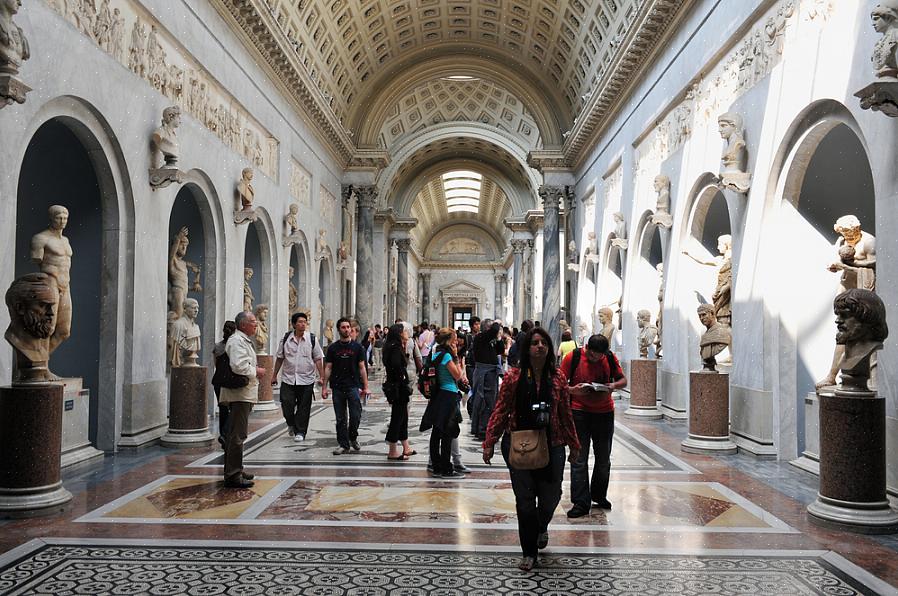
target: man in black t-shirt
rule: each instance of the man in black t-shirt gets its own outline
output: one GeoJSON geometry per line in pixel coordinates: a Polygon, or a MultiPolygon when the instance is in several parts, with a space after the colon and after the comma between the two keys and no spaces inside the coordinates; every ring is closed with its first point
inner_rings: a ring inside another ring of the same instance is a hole
{"type": "Polygon", "coordinates": [[[370,395],[366,368],[366,352],[359,343],[351,340],[352,327],[349,319],[344,317],[337,321],[339,340],[329,345],[325,358],[325,368],[322,384],[322,397],[327,399],[329,382],[333,390],[333,402],[336,418],[336,431],[339,447],[333,451],[334,456],[349,453],[351,448],[359,452],[361,448],[357,440],[362,408],[360,395],[370,395]]]}
{"type": "Polygon", "coordinates": [[[474,337],[472,349],[475,367],[474,372],[474,395],[472,409],[472,432],[481,440],[485,439],[487,425],[498,395],[499,364],[497,351],[501,348],[497,346],[501,325],[496,321],[488,325],[485,320],[483,330],[474,337]]]}

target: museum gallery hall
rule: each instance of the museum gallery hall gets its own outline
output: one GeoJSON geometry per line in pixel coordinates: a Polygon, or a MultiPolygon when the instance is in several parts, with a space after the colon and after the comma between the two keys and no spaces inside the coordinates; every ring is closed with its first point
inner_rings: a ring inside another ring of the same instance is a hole
{"type": "Polygon", "coordinates": [[[898,594],[898,333],[898,218],[898,0],[0,0],[0,239],[1,330],[0,355],[0,594],[480,594],[805,595],[898,594]]]}

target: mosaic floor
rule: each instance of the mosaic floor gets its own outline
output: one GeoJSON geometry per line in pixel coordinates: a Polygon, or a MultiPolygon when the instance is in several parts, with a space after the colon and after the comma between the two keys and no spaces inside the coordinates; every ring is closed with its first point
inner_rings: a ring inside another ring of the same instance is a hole
{"type": "MultiPolygon", "coordinates": [[[[209,448],[180,451],[158,447],[118,455],[65,472],[64,483],[76,496],[69,511],[55,517],[0,522],[0,594],[310,594],[323,595],[538,594],[897,594],[898,543],[821,529],[810,524],[795,486],[809,487],[817,478],[784,464],[758,461],[680,453],[683,425],[620,419],[616,427],[608,511],[594,509],[588,516],[569,521],[569,472],[565,474],[562,501],[549,527],[550,542],[535,573],[521,573],[514,498],[505,466],[498,458],[491,467],[481,463],[478,442],[464,433],[461,442],[463,461],[473,469],[463,480],[432,479],[426,471],[427,438],[414,430],[410,442],[419,453],[406,462],[388,462],[383,437],[390,409],[377,399],[365,406],[360,437],[361,451],[334,457],[333,410],[328,402],[315,402],[308,440],[294,444],[277,412],[253,415],[246,451],[247,468],[257,476],[251,489],[226,489],[221,482],[221,450],[209,448]]],[[[411,426],[416,427],[425,403],[412,404],[411,426]]]]}

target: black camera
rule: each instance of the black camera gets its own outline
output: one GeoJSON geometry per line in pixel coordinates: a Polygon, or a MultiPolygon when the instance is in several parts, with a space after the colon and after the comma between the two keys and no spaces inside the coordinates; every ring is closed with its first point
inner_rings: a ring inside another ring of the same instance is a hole
{"type": "Polygon", "coordinates": [[[545,428],[549,426],[550,422],[550,406],[545,402],[540,402],[531,405],[534,414],[535,424],[540,428],[545,428]]]}

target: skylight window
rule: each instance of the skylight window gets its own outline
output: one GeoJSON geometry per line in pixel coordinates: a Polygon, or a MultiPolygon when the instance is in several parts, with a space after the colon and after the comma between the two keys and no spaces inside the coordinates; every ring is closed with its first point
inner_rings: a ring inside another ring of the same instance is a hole
{"type": "Polygon", "coordinates": [[[446,173],[442,176],[444,196],[446,200],[447,209],[449,213],[461,212],[478,213],[481,194],[481,184],[482,176],[476,172],[464,170],[459,170],[446,173]]]}

